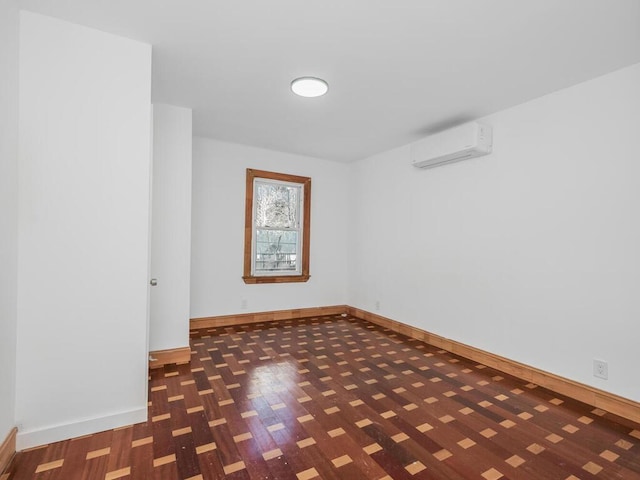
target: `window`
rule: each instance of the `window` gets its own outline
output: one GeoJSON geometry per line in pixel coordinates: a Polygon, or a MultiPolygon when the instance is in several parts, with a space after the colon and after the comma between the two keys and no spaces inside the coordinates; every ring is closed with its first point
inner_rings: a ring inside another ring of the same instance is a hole
{"type": "Polygon", "coordinates": [[[309,279],[310,211],[311,178],[264,171],[247,169],[246,178],[245,237],[243,280],[247,283],[268,283],[305,282],[309,279]]]}

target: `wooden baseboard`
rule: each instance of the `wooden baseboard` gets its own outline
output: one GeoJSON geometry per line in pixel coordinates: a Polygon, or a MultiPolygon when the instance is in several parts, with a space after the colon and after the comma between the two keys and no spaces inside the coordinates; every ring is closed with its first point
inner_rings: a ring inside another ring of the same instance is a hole
{"type": "Polygon", "coordinates": [[[17,428],[16,429],[14,426],[0,446],[0,476],[7,469],[16,452],[16,442],[17,428]]]}
{"type": "Polygon", "coordinates": [[[355,317],[363,319],[453,353],[496,369],[519,378],[617,415],[624,418],[640,423],[640,403],[530,366],[426,331],[364,310],[344,305],[274,311],[198,318],[190,319],[190,329],[208,328],[237,325],[247,323],[256,323],[328,315],[337,315],[345,312],[355,317]]]}
{"type": "Polygon", "coordinates": [[[347,305],[338,305],[336,306],[330,306],[295,309],[231,315],[197,318],[190,319],[190,326],[191,330],[203,328],[209,328],[250,323],[256,323],[281,320],[287,320],[314,316],[335,315],[347,312],[347,305]]]}
{"type": "Polygon", "coordinates": [[[518,362],[420,329],[373,313],[352,307],[348,307],[348,314],[358,318],[363,319],[453,353],[485,365],[577,400],[636,422],[640,422],[640,403],[530,366],[518,362]]]}
{"type": "Polygon", "coordinates": [[[186,363],[190,362],[191,352],[191,348],[187,346],[178,348],[164,350],[152,351],[149,354],[149,368],[158,368],[170,363],[186,363]]]}

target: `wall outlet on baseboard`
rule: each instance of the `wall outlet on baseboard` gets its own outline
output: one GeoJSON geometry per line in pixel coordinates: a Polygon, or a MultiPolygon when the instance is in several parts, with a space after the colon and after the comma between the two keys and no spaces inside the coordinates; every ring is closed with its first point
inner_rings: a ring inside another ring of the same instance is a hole
{"type": "Polygon", "coordinates": [[[378,311],[380,310],[380,301],[378,300],[376,300],[375,305],[375,310],[378,311]]]}
{"type": "Polygon", "coordinates": [[[593,375],[598,378],[604,379],[608,379],[608,363],[602,360],[594,359],[593,362],[593,375]]]}
{"type": "Polygon", "coordinates": [[[246,310],[248,307],[248,303],[247,299],[243,298],[241,298],[241,309],[246,310]]]}

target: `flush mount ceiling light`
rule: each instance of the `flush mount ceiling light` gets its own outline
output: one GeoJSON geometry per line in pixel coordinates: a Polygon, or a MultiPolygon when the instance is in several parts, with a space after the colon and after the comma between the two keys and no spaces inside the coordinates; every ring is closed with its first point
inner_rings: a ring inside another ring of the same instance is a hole
{"type": "Polygon", "coordinates": [[[301,77],[291,81],[291,90],[296,94],[303,97],[318,97],[326,94],[328,90],[328,86],[327,82],[321,79],[313,77],[301,77]]]}

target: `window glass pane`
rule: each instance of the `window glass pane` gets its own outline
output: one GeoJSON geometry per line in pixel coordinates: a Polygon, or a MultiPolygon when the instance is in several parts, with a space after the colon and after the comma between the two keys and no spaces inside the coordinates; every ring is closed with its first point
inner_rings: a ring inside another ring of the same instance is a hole
{"type": "Polygon", "coordinates": [[[257,228],[256,233],[256,247],[255,272],[297,271],[298,232],[289,230],[266,230],[257,228]]]}
{"type": "Polygon", "coordinates": [[[284,228],[298,228],[299,224],[298,211],[298,204],[300,187],[270,183],[256,182],[255,186],[254,199],[256,206],[256,216],[255,221],[257,227],[284,228]]]}

